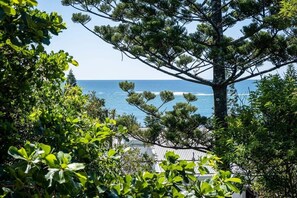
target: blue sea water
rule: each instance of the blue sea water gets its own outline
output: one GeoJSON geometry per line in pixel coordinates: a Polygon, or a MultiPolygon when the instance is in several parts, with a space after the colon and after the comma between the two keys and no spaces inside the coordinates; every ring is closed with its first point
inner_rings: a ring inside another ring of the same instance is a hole
{"type": "MultiPolygon", "coordinates": [[[[150,91],[156,94],[157,97],[152,103],[157,106],[161,104],[161,100],[158,96],[161,91],[168,90],[174,92],[175,100],[170,102],[162,107],[162,110],[170,110],[176,102],[186,101],[183,97],[183,93],[190,93],[195,94],[199,99],[191,104],[195,105],[198,109],[198,113],[202,115],[207,117],[212,116],[213,112],[213,95],[212,90],[210,87],[189,82],[181,80],[130,80],[135,83],[135,91],[137,92],[150,91]]],[[[117,114],[131,114],[135,115],[140,123],[142,123],[146,115],[135,107],[130,105],[126,102],[127,94],[119,88],[119,83],[122,80],[77,80],[78,84],[83,88],[83,92],[87,93],[91,91],[95,91],[97,96],[101,98],[105,99],[105,103],[107,108],[112,109],[116,109],[117,114]]],[[[240,82],[235,85],[237,91],[240,97],[242,103],[246,103],[249,92],[255,90],[255,80],[245,80],[247,81],[240,82]]]]}

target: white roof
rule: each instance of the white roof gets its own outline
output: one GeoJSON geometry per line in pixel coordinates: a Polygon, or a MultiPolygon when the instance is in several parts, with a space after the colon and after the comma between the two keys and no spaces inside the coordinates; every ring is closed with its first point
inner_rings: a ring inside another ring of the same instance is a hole
{"type": "Polygon", "coordinates": [[[171,151],[175,152],[174,153],[179,155],[181,160],[192,161],[197,161],[202,157],[206,155],[205,153],[192,149],[181,149],[165,148],[160,146],[154,145],[150,147],[152,147],[153,151],[156,155],[156,159],[157,161],[161,161],[165,160],[165,156],[166,152],[171,151]]]}

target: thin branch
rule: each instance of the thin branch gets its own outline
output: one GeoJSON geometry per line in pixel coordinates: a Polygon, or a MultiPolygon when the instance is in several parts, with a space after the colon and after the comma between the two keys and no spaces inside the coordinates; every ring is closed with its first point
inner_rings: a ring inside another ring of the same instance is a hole
{"type": "Polygon", "coordinates": [[[216,24],[212,21],[211,17],[208,17],[207,14],[202,11],[197,4],[194,4],[196,3],[189,0],[187,0],[187,2],[194,6],[195,9],[201,14],[202,14],[203,18],[208,22],[209,22],[219,36],[220,34],[220,33],[219,29],[216,24]]]}
{"type": "Polygon", "coordinates": [[[167,144],[165,145],[161,143],[144,139],[138,136],[135,136],[135,134],[131,133],[128,134],[132,136],[132,138],[136,138],[135,139],[147,144],[151,144],[159,146],[163,148],[180,149],[184,149],[182,150],[189,149],[193,149],[201,152],[206,153],[212,150],[209,149],[209,148],[201,146],[193,146],[189,145],[188,147],[179,146],[175,145],[172,146],[167,144]]]}
{"type": "Polygon", "coordinates": [[[245,80],[249,79],[250,78],[258,76],[272,71],[278,69],[282,67],[290,64],[297,63],[297,59],[284,63],[280,64],[281,65],[276,65],[276,66],[266,70],[261,71],[257,73],[246,76],[245,77],[234,80],[233,83],[239,82],[245,80]]]}

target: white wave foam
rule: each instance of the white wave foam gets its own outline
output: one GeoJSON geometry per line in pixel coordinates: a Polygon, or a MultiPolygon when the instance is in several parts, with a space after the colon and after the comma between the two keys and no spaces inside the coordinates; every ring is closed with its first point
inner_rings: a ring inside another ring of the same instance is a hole
{"type": "Polygon", "coordinates": [[[184,94],[188,94],[190,92],[174,92],[172,93],[176,96],[182,96],[184,94]]]}
{"type": "MultiPolygon", "coordinates": [[[[189,93],[190,92],[173,92],[173,95],[177,96],[181,96],[181,95],[189,93]]],[[[156,95],[160,95],[160,92],[151,92],[156,95]]],[[[143,93],[143,91],[134,91],[137,93],[143,93]]]]}
{"type": "MultiPolygon", "coordinates": [[[[191,93],[197,96],[213,96],[213,94],[205,93],[191,93]]],[[[173,95],[176,96],[182,96],[183,94],[187,94],[192,92],[173,92],[173,95]]],[[[156,95],[160,95],[160,92],[151,92],[156,95]]],[[[134,91],[137,93],[143,93],[143,91],[134,91]]]]}
{"type": "MultiPolygon", "coordinates": [[[[191,93],[197,96],[212,96],[215,94],[211,93],[201,93],[185,92],[173,92],[173,95],[176,96],[183,96],[181,95],[191,93]]],[[[238,96],[249,96],[249,93],[239,93],[238,96]]],[[[126,93],[124,92],[116,92],[116,95],[126,95],[126,93]]],[[[159,94],[160,96],[160,92],[151,92],[154,94],[158,96],[159,94]]],[[[96,94],[101,95],[105,94],[103,93],[105,92],[99,92],[96,94]]],[[[135,91],[135,93],[142,93],[145,91],[135,91]]]]}
{"type": "MultiPolygon", "coordinates": [[[[160,92],[150,92],[156,95],[160,95],[160,92]]],[[[140,93],[141,94],[145,91],[135,91],[135,93],[140,93]]]]}
{"type": "Polygon", "coordinates": [[[196,93],[193,95],[200,96],[213,96],[213,94],[209,93],[196,93]]]}

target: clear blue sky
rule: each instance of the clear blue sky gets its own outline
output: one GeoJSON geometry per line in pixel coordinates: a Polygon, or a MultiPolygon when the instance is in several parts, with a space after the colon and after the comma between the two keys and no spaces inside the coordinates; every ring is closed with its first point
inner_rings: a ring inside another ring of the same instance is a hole
{"type": "MultiPolygon", "coordinates": [[[[96,80],[117,79],[121,80],[142,79],[174,79],[174,78],[161,72],[152,69],[136,60],[132,60],[124,56],[122,61],[122,56],[120,52],[112,48],[112,46],[104,42],[94,35],[89,32],[80,25],[78,24],[74,24],[71,20],[72,13],[75,12],[74,8],[62,6],[59,0],[39,0],[38,9],[50,12],[56,11],[62,16],[67,25],[67,30],[65,30],[58,36],[53,36],[51,43],[48,49],[54,51],[63,50],[68,52],[80,63],[79,67],[72,67],[74,73],[77,79],[91,80],[96,79],[96,80]]],[[[92,21],[98,24],[106,23],[107,22],[94,17],[92,21]]]]}
{"type": "MultiPolygon", "coordinates": [[[[136,60],[132,60],[124,56],[122,60],[122,54],[118,51],[112,48],[112,46],[99,39],[99,38],[89,32],[80,25],[78,24],[74,24],[71,20],[72,13],[77,11],[70,7],[62,6],[60,0],[39,0],[38,9],[50,12],[58,12],[63,18],[67,25],[67,30],[65,30],[58,36],[54,36],[48,49],[54,51],[63,50],[68,52],[80,63],[79,67],[72,67],[74,74],[78,80],[123,80],[146,79],[175,79],[175,78],[153,69],[136,60]]],[[[97,24],[99,25],[106,24],[109,22],[94,16],[92,19],[92,24],[97,24]]],[[[203,76],[204,78],[211,79],[211,74],[203,76]]],[[[284,73],[285,69],[283,69],[274,72],[284,73]]]]}

